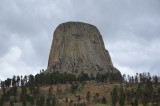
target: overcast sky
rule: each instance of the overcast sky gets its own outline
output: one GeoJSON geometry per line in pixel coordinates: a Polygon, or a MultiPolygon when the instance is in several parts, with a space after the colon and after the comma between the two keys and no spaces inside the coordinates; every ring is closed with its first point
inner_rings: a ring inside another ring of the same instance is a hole
{"type": "Polygon", "coordinates": [[[118,68],[122,73],[133,74],[137,72],[151,72],[149,73],[160,75],[160,0],[0,0],[0,79],[2,79],[16,75],[34,74],[38,73],[40,69],[46,69],[47,67],[49,52],[53,36],[53,32],[58,25],[64,22],[71,21],[79,21],[89,23],[97,26],[103,37],[106,49],[108,49],[110,53],[114,66],[118,68]]]}

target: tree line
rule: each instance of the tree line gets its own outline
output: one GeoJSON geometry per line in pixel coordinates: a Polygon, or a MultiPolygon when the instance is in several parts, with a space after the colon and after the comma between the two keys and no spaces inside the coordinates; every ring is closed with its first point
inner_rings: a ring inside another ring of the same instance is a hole
{"type": "Polygon", "coordinates": [[[137,74],[133,76],[124,74],[123,75],[124,82],[130,84],[135,84],[140,83],[141,84],[145,83],[149,81],[153,82],[154,84],[158,84],[160,81],[160,77],[156,75],[152,75],[148,72],[149,73],[142,72],[144,73],[135,73],[137,74]]]}
{"type": "Polygon", "coordinates": [[[142,104],[144,106],[148,106],[149,104],[153,106],[160,106],[160,87],[156,85],[152,82],[148,80],[148,81],[143,83],[143,84],[138,83],[136,87],[136,84],[134,87],[122,86],[123,85],[119,86],[114,86],[114,88],[112,90],[110,96],[111,94],[111,100],[112,106],[116,106],[118,104],[121,106],[129,105],[134,106],[139,106],[137,105],[142,104]]]}
{"type": "Polygon", "coordinates": [[[11,77],[13,78],[8,78],[5,80],[0,82],[0,87],[3,88],[13,87],[20,86],[40,86],[47,85],[62,84],[71,83],[76,81],[80,82],[92,80],[96,80],[98,82],[123,82],[123,78],[120,73],[116,73],[108,72],[101,74],[103,73],[97,73],[95,76],[92,74],[83,73],[83,72],[77,75],[69,73],[64,72],[64,73],[57,72],[47,73],[42,72],[33,76],[35,75],[15,76],[11,77]]]}

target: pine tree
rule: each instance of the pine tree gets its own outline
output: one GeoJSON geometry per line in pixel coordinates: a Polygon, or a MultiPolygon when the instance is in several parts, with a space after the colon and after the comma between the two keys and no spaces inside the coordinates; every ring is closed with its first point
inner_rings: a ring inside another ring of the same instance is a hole
{"type": "Polygon", "coordinates": [[[107,102],[105,97],[103,95],[102,100],[102,104],[106,104],[106,102],[107,102]]]}
{"type": "Polygon", "coordinates": [[[16,76],[13,76],[12,81],[12,87],[15,87],[16,85],[16,76]]]}
{"type": "Polygon", "coordinates": [[[145,96],[143,99],[142,97],[142,102],[143,106],[147,106],[147,98],[145,96]]]}
{"type": "Polygon", "coordinates": [[[51,98],[52,97],[52,93],[53,87],[50,87],[48,91],[48,97],[51,98]]]}
{"type": "Polygon", "coordinates": [[[18,102],[16,97],[13,98],[14,103],[17,103],[18,102]]]}
{"type": "Polygon", "coordinates": [[[76,93],[75,92],[78,88],[78,84],[76,82],[74,85],[74,82],[71,86],[71,88],[70,88],[72,93],[76,93]]]}
{"type": "Polygon", "coordinates": [[[6,92],[6,88],[3,88],[3,94],[4,96],[6,92]]]}
{"type": "Polygon", "coordinates": [[[90,99],[90,91],[88,91],[86,97],[86,99],[89,103],[90,99]]]}
{"type": "Polygon", "coordinates": [[[40,97],[39,106],[44,106],[45,102],[45,97],[43,96],[40,97]]]}
{"type": "Polygon", "coordinates": [[[26,106],[26,104],[27,104],[25,99],[23,99],[22,106],[26,106]]]}
{"type": "Polygon", "coordinates": [[[136,96],[134,103],[134,106],[138,106],[138,101],[136,96]]]}
{"type": "Polygon", "coordinates": [[[30,104],[33,105],[34,105],[34,99],[32,95],[30,98],[30,104]]]}
{"type": "Polygon", "coordinates": [[[66,106],[68,103],[68,98],[66,98],[65,100],[66,106]]]}
{"type": "Polygon", "coordinates": [[[19,86],[20,82],[20,78],[21,77],[17,76],[16,83],[17,86],[19,86]]]}
{"type": "Polygon", "coordinates": [[[56,106],[56,99],[57,98],[53,97],[52,102],[52,106],[56,106]]]}
{"type": "Polygon", "coordinates": [[[14,104],[13,100],[10,100],[10,106],[14,106],[14,104]]]}
{"type": "Polygon", "coordinates": [[[122,106],[124,106],[125,102],[125,94],[123,89],[123,85],[122,87],[121,85],[119,93],[120,95],[119,105],[122,106]]]}
{"type": "Polygon", "coordinates": [[[8,79],[4,81],[6,87],[10,87],[11,85],[11,79],[10,78],[6,78],[8,79]]]}
{"type": "Polygon", "coordinates": [[[78,101],[82,100],[81,99],[80,94],[78,97],[78,101]]]}
{"type": "Polygon", "coordinates": [[[112,103],[113,106],[116,106],[117,100],[118,102],[118,97],[117,86],[115,86],[112,91],[111,93],[112,103]]]}
{"type": "Polygon", "coordinates": [[[51,106],[50,99],[51,98],[47,98],[46,105],[47,106],[51,106]]]}
{"type": "Polygon", "coordinates": [[[38,97],[36,101],[36,106],[40,105],[39,104],[39,100],[40,101],[38,97]]]}
{"type": "Polygon", "coordinates": [[[0,106],[3,106],[4,102],[4,100],[3,95],[0,100],[0,106]]]}

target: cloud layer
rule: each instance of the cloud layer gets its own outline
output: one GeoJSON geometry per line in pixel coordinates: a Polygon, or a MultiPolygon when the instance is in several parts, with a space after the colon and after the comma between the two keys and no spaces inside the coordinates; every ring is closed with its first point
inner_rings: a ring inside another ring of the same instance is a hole
{"type": "Polygon", "coordinates": [[[3,79],[7,77],[11,77],[14,75],[34,74],[39,72],[39,70],[43,68],[46,69],[47,65],[48,57],[54,30],[59,24],[68,21],[80,21],[89,23],[97,26],[101,33],[103,37],[106,47],[109,51],[111,55],[113,63],[122,73],[133,74],[137,72],[149,72],[155,74],[160,74],[159,67],[160,55],[160,15],[159,11],[160,9],[160,0],[132,0],[101,0],[97,1],[93,0],[84,0],[86,1],[78,0],[22,0],[4,0],[0,2],[0,79],[3,79]]]}

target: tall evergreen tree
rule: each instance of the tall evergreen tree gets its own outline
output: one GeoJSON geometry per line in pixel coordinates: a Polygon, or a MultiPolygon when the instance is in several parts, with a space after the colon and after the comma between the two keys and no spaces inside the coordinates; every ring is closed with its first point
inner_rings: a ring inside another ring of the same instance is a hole
{"type": "Polygon", "coordinates": [[[134,106],[138,106],[138,101],[136,96],[134,103],[134,106]]]}
{"type": "Polygon", "coordinates": [[[20,78],[21,77],[17,76],[16,83],[17,86],[19,86],[20,82],[20,78]]]}
{"type": "Polygon", "coordinates": [[[48,97],[51,98],[52,96],[53,87],[50,87],[48,91],[48,97]]]}
{"type": "Polygon", "coordinates": [[[118,100],[118,95],[117,86],[114,86],[113,90],[111,92],[112,104],[114,106],[116,106],[116,104],[118,100]]]}
{"type": "Polygon", "coordinates": [[[26,104],[27,104],[25,99],[23,99],[22,106],[26,106],[26,104]]]}
{"type": "Polygon", "coordinates": [[[14,104],[13,100],[10,100],[10,106],[14,106],[14,104]]]}
{"type": "Polygon", "coordinates": [[[103,95],[102,100],[102,104],[106,104],[107,101],[105,97],[103,95]]]}
{"type": "Polygon", "coordinates": [[[53,97],[52,102],[52,106],[56,106],[56,99],[57,98],[53,97]]]}
{"type": "Polygon", "coordinates": [[[119,104],[120,106],[124,106],[125,102],[125,95],[122,84],[119,91],[120,96],[119,94],[119,104]]]}
{"type": "Polygon", "coordinates": [[[12,87],[16,86],[16,76],[13,76],[12,81],[12,87]]]}
{"type": "Polygon", "coordinates": [[[39,106],[44,106],[45,102],[45,97],[43,96],[40,97],[39,106]]]}
{"type": "Polygon", "coordinates": [[[50,99],[51,98],[47,98],[46,102],[46,106],[51,106],[50,99]]]}
{"type": "Polygon", "coordinates": [[[88,91],[86,95],[86,99],[89,103],[90,99],[90,94],[91,96],[90,91],[88,91]]]}

